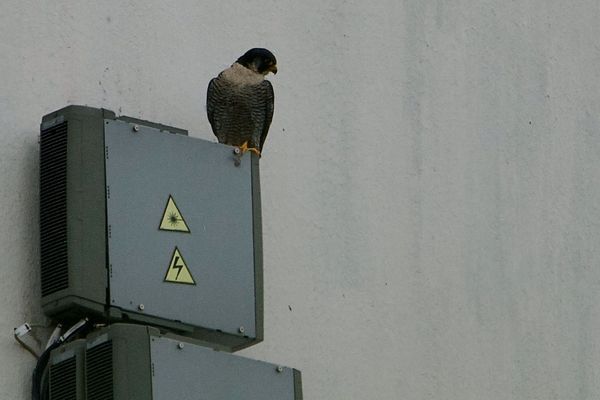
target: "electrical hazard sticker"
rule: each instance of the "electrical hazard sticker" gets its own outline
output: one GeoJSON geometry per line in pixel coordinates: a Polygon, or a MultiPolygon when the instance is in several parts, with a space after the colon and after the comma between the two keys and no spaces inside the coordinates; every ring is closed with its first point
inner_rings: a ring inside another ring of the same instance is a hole
{"type": "Polygon", "coordinates": [[[164,281],[167,282],[195,285],[196,284],[182,256],[177,247],[175,247],[168,269],[165,276],[164,281]]]}
{"type": "Polygon", "coordinates": [[[159,230],[172,231],[191,233],[183,217],[172,196],[170,194],[159,226],[159,230]]]}

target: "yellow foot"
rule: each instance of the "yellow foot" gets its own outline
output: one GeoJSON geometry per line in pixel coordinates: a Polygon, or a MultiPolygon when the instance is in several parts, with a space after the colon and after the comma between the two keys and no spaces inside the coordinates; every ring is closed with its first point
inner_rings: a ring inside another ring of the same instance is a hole
{"type": "Polygon", "coordinates": [[[245,153],[248,149],[248,143],[247,141],[245,142],[240,146],[239,147],[239,148],[241,152],[241,154],[245,153]]]}
{"type": "Polygon", "coordinates": [[[249,148],[246,150],[254,152],[259,158],[261,155],[260,151],[258,149],[254,148],[249,148]]]}
{"type": "Polygon", "coordinates": [[[260,157],[261,155],[260,151],[256,148],[253,147],[249,148],[248,146],[248,142],[246,141],[240,146],[239,147],[240,150],[242,155],[246,152],[248,151],[252,151],[253,152],[258,156],[260,157]]]}

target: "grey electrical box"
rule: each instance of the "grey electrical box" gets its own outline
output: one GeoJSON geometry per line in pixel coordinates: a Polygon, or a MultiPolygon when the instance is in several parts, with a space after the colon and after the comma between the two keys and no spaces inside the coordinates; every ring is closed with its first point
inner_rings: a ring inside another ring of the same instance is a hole
{"type": "Polygon", "coordinates": [[[236,350],[262,341],[263,332],[262,253],[260,198],[258,159],[252,152],[238,157],[232,147],[187,136],[184,130],[126,117],[118,117],[111,111],[79,106],[70,106],[43,117],[41,126],[40,155],[40,222],[42,302],[45,313],[60,320],[70,320],[91,316],[111,322],[127,321],[164,327],[183,335],[198,338],[236,350]]]}
{"type": "Polygon", "coordinates": [[[253,360],[184,341],[179,337],[161,335],[157,329],[140,325],[114,324],[89,335],[86,339],[80,339],[52,351],[49,363],[49,400],[67,399],[82,400],[101,399],[124,400],[167,400],[178,399],[229,400],[233,399],[256,400],[302,400],[301,375],[298,370],[253,360]]]}

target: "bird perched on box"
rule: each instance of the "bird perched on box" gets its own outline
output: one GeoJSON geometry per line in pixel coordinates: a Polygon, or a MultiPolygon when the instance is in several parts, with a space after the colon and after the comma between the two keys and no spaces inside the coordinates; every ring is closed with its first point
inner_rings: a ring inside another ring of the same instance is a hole
{"type": "Polygon", "coordinates": [[[263,48],[253,48],[237,59],[232,66],[224,70],[215,78],[210,81],[207,93],[207,113],[213,132],[220,143],[239,147],[243,153],[249,150],[260,156],[272,120],[274,108],[274,95],[273,88],[270,82],[264,79],[269,72],[277,74],[277,64],[275,56],[268,50],[263,48]]]}

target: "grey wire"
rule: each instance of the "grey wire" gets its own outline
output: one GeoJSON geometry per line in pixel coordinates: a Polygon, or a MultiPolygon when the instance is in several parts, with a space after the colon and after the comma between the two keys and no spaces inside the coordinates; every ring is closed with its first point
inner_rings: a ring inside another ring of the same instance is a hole
{"type": "Polygon", "coordinates": [[[45,349],[47,349],[54,343],[59,340],[60,336],[61,328],[62,330],[62,326],[59,322],[51,334],[46,345],[45,349]]]}
{"type": "Polygon", "coordinates": [[[37,359],[39,359],[39,355],[26,343],[19,338],[15,333],[14,336],[17,342],[19,342],[23,348],[24,348],[29,352],[37,359]]]}

